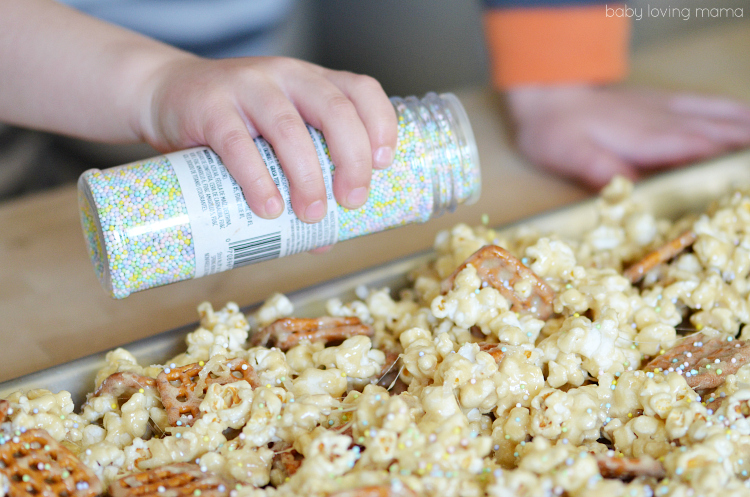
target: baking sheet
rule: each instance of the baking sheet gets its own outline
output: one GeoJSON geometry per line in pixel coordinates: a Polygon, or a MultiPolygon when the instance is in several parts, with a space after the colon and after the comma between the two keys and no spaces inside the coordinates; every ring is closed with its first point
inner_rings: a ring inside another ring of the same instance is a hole
{"type": "MultiPolygon", "coordinates": [[[[750,186],[750,149],[742,152],[708,162],[662,174],[638,184],[633,196],[661,217],[675,218],[687,212],[703,210],[711,200],[732,189],[744,185],[750,186]]],[[[288,294],[295,307],[295,316],[310,317],[325,314],[325,300],[336,297],[346,302],[355,299],[355,289],[362,285],[372,288],[388,287],[395,292],[407,285],[406,273],[430,259],[434,255],[429,251],[396,260],[380,266],[288,294]]],[[[77,407],[85,400],[86,393],[93,391],[96,372],[104,366],[106,351],[14,379],[0,383],[0,399],[15,391],[45,388],[53,391],[66,390],[70,392],[77,407]]],[[[523,220],[503,228],[510,229],[519,224],[530,225],[543,232],[556,232],[564,236],[577,236],[596,222],[595,204],[594,199],[523,220]]],[[[141,364],[160,364],[185,350],[184,336],[198,327],[198,322],[125,345],[141,364]]],[[[246,314],[252,313],[261,303],[242,308],[246,314]]]]}

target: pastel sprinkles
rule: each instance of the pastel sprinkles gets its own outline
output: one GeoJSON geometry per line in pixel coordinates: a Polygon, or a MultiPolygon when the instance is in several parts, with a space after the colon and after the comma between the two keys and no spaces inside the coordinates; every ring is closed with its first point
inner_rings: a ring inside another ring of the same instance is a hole
{"type": "Polygon", "coordinates": [[[177,178],[169,162],[163,156],[105,170],[88,170],[80,180],[88,189],[79,188],[79,203],[82,207],[82,224],[89,252],[98,277],[115,298],[124,298],[133,292],[192,278],[195,270],[195,256],[192,241],[192,233],[186,207],[177,178]],[[89,203],[95,206],[97,217],[91,217],[89,203]],[[93,201],[85,201],[89,191],[93,201]]]}

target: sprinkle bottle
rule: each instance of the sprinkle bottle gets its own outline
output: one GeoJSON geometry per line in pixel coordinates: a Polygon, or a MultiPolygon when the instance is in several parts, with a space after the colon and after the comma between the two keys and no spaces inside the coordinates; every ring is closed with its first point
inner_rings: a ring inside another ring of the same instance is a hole
{"type": "Polygon", "coordinates": [[[134,292],[313,249],[359,236],[413,223],[424,222],[462,204],[476,201],[480,192],[480,172],[477,148],[465,110],[455,95],[430,93],[423,97],[390,98],[398,116],[398,143],[391,168],[373,171],[369,198],[364,206],[354,210],[345,209],[332,200],[332,178],[335,174],[322,133],[309,126],[308,130],[317,150],[328,193],[328,214],[317,224],[305,224],[296,217],[291,208],[287,181],[270,144],[260,137],[254,140],[286,204],[285,212],[276,220],[266,220],[254,215],[245,202],[242,192],[214,152],[205,147],[189,149],[104,170],[92,169],[82,174],[78,183],[80,216],[88,251],[98,279],[113,298],[123,298],[134,292]]]}

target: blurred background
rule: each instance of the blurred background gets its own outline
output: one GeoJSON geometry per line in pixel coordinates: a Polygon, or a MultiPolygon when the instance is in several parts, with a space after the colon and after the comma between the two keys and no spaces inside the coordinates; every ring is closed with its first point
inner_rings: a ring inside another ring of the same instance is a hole
{"type": "MultiPolygon", "coordinates": [[[[274,55],[287,55],[315,62],[327,67],[372,75],[380,81],[389,95],[420,95],[428,91],[443,91],[488,84],[488,66],[481,21],[482,4],[477,0],[300,0],[291,7],[291,15],[276,27],[263,44],[274,55]]],[[[0,124],[0,201],[76,180],[80,173],[91,167],[104,168],[155,155],[155,151],[146,145],[104,145],[12,128],[0,124]]],[[[746,0],[721,0],[721,6],[713,0],[635,0],[628,3],[630,8],[689,8],[693,14],[696,7],[744,8],[744,19],[681,17],[647,18],[632,21],[632,45],[634,50],[647,50],[650,42],[693,36],[708,27],[723,23],[746,22],[750,16],[750,2],[746,0]]]]}

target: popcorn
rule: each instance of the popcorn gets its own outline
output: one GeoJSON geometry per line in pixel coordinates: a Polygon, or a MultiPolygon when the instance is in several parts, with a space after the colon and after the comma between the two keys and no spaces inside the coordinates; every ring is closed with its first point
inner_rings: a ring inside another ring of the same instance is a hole
{"type": "Polygon", "coordinates": [[[293,313],[294,309],[293,305],[285,295],[278,293],[276,293],[264,302],[264,303],[256,312],[254,316],[258,328],[264,327],[281,318],[291,316],[293,313]]]}
{"type": "Polygon", "coordinates": [[[340,346],[327,347],[312,354],[312,360],[315,367],[336,368],[342,371],[346,376],[361,379],[369,378],[379,374],[385,362],[385,354],[381,351],[373,348],[369,337],[360,335],[348,338],[340,346]]]}
{"type": "Polygon", "coordinates": [[[199,305],[200,325],[186,337],[187,351],[159,365],[142,365],[124,348],[110,352],[96,378],[96,391],[77,412],[69,393],[40,390],[13,393],[1,406],[0,439],[39,427],[66,446],[107,485],[124,475],[188,460],[232,483],[231,497],[418,495],[464,496],[565,495],[576,497],[603,495],[744,495],[750,491],[750,357],[745,340],[750,339],[750,195],[742,192],[720,199],[709,213],[671,221],[655,217],[631,198],[632,184],[620,177],[606,187],[597,203],[597,220],[575,239],[522,227],[500,232],[460,225],[437,235],[436,259],[410,272],[411,286],[396,294],[387,288],[357,288],[355,301],[327,300],[325,317],[298,318],[288,297],[275,293],[248,319],[233,302],[216,311],[208,302],[199,305]],[[165,397],[168,386],[155,380],[185,366],[192,372],[185,385],[202,385],[193,410],[179,410],[182,401],[165,397]],[[367,333],[329,333],[332,322],[338,329],[356,322],[367,333]],[[677,251],[664,256],[664,244],[677,251]]]}

